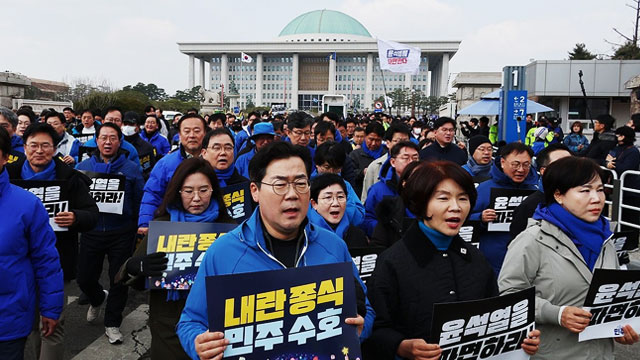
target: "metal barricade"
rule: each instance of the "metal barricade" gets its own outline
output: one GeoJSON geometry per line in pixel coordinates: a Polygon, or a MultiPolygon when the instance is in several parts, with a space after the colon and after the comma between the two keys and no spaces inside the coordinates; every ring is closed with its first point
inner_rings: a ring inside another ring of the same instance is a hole
{"type": "MultiPolygon", "coordinates": [[[[607,214],[603,215],[610,221],[614,220],[618,220],[620,211],[619,212],[620,194],[620,181],[615,171],[602,166],[601,165],[601,169],[606,173],[611,174],[611,184],[604,184],[605,189],[610,189],[611,192],[609,198],[605,200],[605,204],[607,207],[607,214]]],[[[616,230],[619,230],[619,222],[616,226],[616,230]]]]}
{"type": "Polygon", "coordinates": [[[636,207],[623,202],[625,193],[628,194],[632,193],[640,195],[640,189],[637,189],[625,186],[625,180],[628,181],[629,177],[634,176],[640,176],[640,171],[634,170],[626,170],[621,176],[619,182],[619,188],[617,212],[617,231],[621,231],[620,230],[621,225],[623,225],[637,229],[640,229],[640,216],[637,223],[630,223],[622,220],[622,209],[634,210],[640,213],[640,207],[636,207]]]}

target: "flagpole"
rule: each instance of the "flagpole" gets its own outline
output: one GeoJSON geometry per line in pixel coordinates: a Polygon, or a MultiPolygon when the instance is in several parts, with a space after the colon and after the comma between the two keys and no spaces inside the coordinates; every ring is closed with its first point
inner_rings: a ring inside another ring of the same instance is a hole
{"type": "MultiPolygon", "coordinates": [[[[384,101],[385,105],[389,105],[387,103],[387,94],[385,81],[384,76],[383,70],[380,66],[380,70],[382,78],[383,85],[384,97],[384,101]]],[[[388,109],[390,113],[391,110],[392,109],[388,109]]]]}
{"type": "Polygon", "coordinates": [[[244,60],[241,52],[241,65],[240,63],[241,69],[240,90],[239,92],[240,96],[240,107],[242,107],[242,101],[243,99],[242,94],[243,76],[243,68],[244,60]]]}

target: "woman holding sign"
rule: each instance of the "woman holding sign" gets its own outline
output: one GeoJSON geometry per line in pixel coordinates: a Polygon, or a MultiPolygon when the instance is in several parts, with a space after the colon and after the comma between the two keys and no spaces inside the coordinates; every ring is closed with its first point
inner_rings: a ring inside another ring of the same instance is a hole
{"type": "MultiPolygon", "coordinates": [[[[208,222],[235,223],[227,213],[215,173],[211,166],[206,160],[199,158],[192,158],[184,161],[179,165],[168,185],[162,204],[156,213],[155,221],[188,222],[208,222]]],[[[189,292],[188,290],[158,290],[154,289],[150,291],[149,312],[149,325],[152,336],[151,353],[151,359],[190,359],[182,348],[176,334],[175,329],[189,292]]],[[[168,260],[165,253],[159,252],[147,254],[148,234],[138,246],[134,254],[121,268],[117,279],[137,289],[144,290],[146,277],[153,276],[160,276],[167,267],[168,260]]]]}
{"type": "MultiPolygon", "coordinates": [[[[599,166],[590,159],[568,157],[555,161],[547,167],[542,179],[545,192],[545,203],[538,206],[527,229],[511,242],[498,280],[500,292],[507,293],[535,286],[536,292],[536,323],[545,335],[536,359],[613,359],[614,342],[609,339],[600,339],[578,342],[578,335],[589,325],[591,313],[581,308],[585,301],[590,285],[594,269],[618,269],[616,250],[611,239],[610,223],[602,214],[605,202],[605,195],[602,181],[603,173],[599,166]]],[[[624,328],[624,336],[614,339],[619,343],[632,344],[640,340],[635,331],[627,324],[624,328]]]]}
{"type": "MultiPolygon", "coordinates": [[[[438,344],[428,343],[433,315],[433,304],[482,299],[497,295],[497,285],[491,266],[478,250],[464,241],[458,234],[477,198],[477,194],[471,176],[459,166],[451,162],[421,162],[408,178],[400,193],[409,210],[416,215],[418,221],[412,224],[401,239],[380,255],[370,285],[370,299],[376,312],[373,333],[365,347],[373,359],[393,359],[397,357],[409,359],[438,359],[442,351],[438,344]]],[[[521,347],[531,355],[537,350],[539,331],[532,331],[521,347]]]]}

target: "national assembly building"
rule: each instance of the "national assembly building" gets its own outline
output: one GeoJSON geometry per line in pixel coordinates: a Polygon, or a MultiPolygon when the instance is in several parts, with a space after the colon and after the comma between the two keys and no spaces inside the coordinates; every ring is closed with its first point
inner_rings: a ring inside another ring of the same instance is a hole
{"type": "Polygon", "coordinates": [[[273,104],[286,104],[287,108],[315,111],[322,111],[322,95],[344,95],[353,108],[370,110],[374,100],[384,95],[384,89],[390,92],[397,88],[409,88],[422,91],[426,95],[446,96],[448,86],[449,62],[458,50],[460,41],[396,41],[421,49],[419,73],[415,75],[395,73],[384,71],[384,78],[379,66],[377,41],[359,21],[341,12],[329,10],[317,10],[300,15],[287,24],[274,41],[250,42],[179,42],[179,51],[189,56],[189,88],[199,85],[216,92],[222,90],[226,93],[235,87],[240,97],[241,108],[249,101],[258,106],[269,106],[273,104]],[[198,82],[196,83],[195,59],[199,60],[198,82]],[[209,76],[206,75],[205,68],[209,68],[209,76]]]}

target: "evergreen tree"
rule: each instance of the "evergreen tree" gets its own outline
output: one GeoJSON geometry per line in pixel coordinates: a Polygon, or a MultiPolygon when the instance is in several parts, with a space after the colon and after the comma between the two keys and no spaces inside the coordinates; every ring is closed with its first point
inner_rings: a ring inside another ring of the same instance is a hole
{"type": "Polygon", "coordinates": [[[596,55],[592,54],[591,52],[587,50],[586,45],[583,43],[577,43],[572,51],[568,53],[569,55],[569,60],[591,60],[596,58],[596,55]]]}

